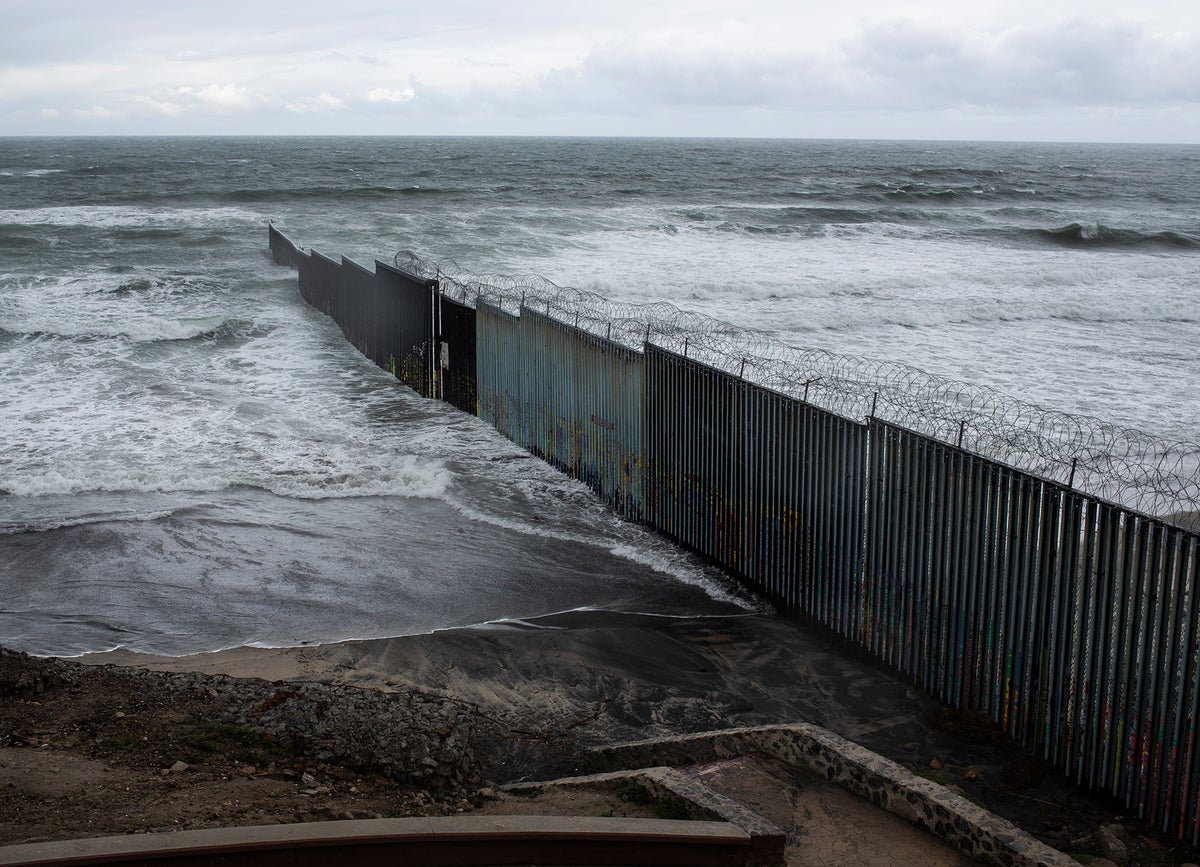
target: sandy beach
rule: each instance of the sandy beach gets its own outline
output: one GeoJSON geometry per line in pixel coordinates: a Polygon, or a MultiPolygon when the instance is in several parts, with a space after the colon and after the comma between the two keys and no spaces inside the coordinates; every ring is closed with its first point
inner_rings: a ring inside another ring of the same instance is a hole
{"type": "MultiPolygon", "coordinates": [[[[889,674],[780,618],[762,615],[710,618],[673,618],[606,612],[571,612],[526,622],[437,632],[424,635],[278,649],[242,648],[184,657],[162,657],[118,651],[81,657],[86,663],[128,665],[164,671],[193,671],[280,680],[333,681],[378,689],[416,689],[473,703],[488,717],[512,730],[561,735],[577,746],[734,726],[797,720],[814,722],[881,751],[907,747],[920,754],[931,734],[927,719],[937,704],[889,674]]],[[[519,765],[500,775],[516,780],[526,771],[513,756],[503,758],[519,765]]],[[[529,757],[544,772],[546,756],[529,757]]]]}
{"type": "Polygon", "coordinates": [[[280,680],[312,680],[388,690],[417,690],[472,703],[491,724],[480,732],[476,753],[486,777],[498,784],[570,773],[581,750],[599,744],[738,726],[802,721],[816,723],[924,775],[955,787],[1054,846],[1069,847],[1073,839],[1117,817],[1116,811],[1082,795],[975,715],[950,712],[900,678],[835,641],[770,614],[712,618],[669,618],[607,612],[571,612],[520,624],[455,630],[398,638],[279,649],[241,648],[174,659],[116,652],[82,658],[86,663],[130,665],[165,671],[193,671],[280,680]]]}

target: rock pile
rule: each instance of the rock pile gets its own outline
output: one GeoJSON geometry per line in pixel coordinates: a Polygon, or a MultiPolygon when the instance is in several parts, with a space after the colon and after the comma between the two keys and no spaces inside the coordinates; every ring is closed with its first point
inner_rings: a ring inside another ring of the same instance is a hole
{"type": "Polygon", "coordinates": [[[397,781],[433,791],[457,791],[478,781],[474,746],[479,710],[472,705],[414,691],[386,692],[318,682],[270,682],[258,679],[188,673],[170,673],[106,666],[98,669],[63,660],[34,658],[0,648],[0,694],[28,697],[54,687],[77,684],[98,674],[132,679],[144,695],[159,695],[166,702],[201,700],[211,723],[250,728],[280,743],[293,746],[323,761],[380,773],[397,781]]]}

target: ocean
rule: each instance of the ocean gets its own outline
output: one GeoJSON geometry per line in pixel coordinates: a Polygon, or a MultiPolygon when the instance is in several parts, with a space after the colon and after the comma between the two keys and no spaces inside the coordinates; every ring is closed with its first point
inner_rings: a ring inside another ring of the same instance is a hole
{"type": "Polygon", "coordinates": [[[1062,412],[1091,416],[1171,440],[1200,441],[1200,146],[740,140],[418,138],[0,138],[0,645],[41,654],[68,655],[120,647],[166,654],[415,634],[568,611],[631,611],[668,617],[742,614],[763,609],[719,571],[603,508],[588,491],[513,446],[479,420],[418,397],[360,356],[329,321],[299,299],[294,271],[271,264],[265,248],[268,220],[301,245],[368,264],[404,251],[478,274],[531,275],[626,302],[665,302],[769,335],[784,344],[906,364],[1062,412]]]}

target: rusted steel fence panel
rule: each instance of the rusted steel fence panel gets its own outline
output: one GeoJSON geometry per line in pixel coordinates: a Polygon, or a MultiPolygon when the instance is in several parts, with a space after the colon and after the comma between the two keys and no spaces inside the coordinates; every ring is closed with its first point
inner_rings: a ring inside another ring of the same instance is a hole
{"type": "Polygon", "coordinates": [[[868,498],[866,607],[870,612],[861,643],[949,704],[985,711],[1016,741],[1030,745],[1083,786],[1108,792],[1164,830],[1200,843],[1197,726],[1200,712],[1200,636],[1197,632],[1200,540],[1182,529],[1091,498],[883,422],[872,421],[868,498]]]}
{"type": "Polygon", "coordinates": [[[851,638],[857,631],[863,603],[860,582],[862,552],[863,504],[867,438],[865,427],[649,344],[646,348],[645,444],[647,472],[647,521],[687,546],[714,558],[775,602],[851,638]]]}
{"type": "Polygon", "coordinates": [[[648,520],[652,525],[688,547],[720,560],[720,532],[726,522],[726,502],[717,482],[717,469],[730,461],[729,430],[733,421],[720,411],[718,392],[725,374],[652,345],[646,345],[645,443],[646,447],[648,520]]]}
{"type": "Polygon", "coordinates": [[[529,439],[527,435],[525,373],[521,352],[521,320],[513,314],[480,300],[476,306],[476,379],[478,415],[519,446],[529,448],[529,439]]]}
{"type": "Polygon", "coordinates": [[[298,291],[307,304],[312,305],[312,300],[314,288],[313,281],[316,275],[311,266],[311,256],[301,251],[297,250],[293,258],[294,264],[298,273],[298,291]]]}
{"type": "Polygon", "coordinates": [[[1032,641],[1046,630],[1041,624],[1048,604],[1042,597],[1043,583],[1036,568],[1050,506],[1060,495],[1059,488],[950,446],[872,419],[867,507],[867,572],[870,618],[864,622],[860,640],[872,651],[948,703],[984,710],[1021,741],[1027,739],[1031,704],[1035,696],[1032,641]]]}
{"type": "Polygon", "coordinates": [[[476,310],[446,297],[440,297],[440,332],[438,336],[437,362],[439,373],[439,397],[457,408],[477,416],[476,365],[477,361],[476,332],[476,310]]]}
{"type": "Polygon", "coordinates": [[[1056,571],[1063,584],[1055,603],[1072,612],[1059,618],[1058,647],[1064,658],[1054,667],[1056,701],[1048,702],[1046,731],[1058,735],[1041,745],[1044,753],[1083,786],[1105,790],[1163,829],[1199,843],[1195,741],[1197,721],[1198,636],[1197,624],[1198,539],[1178,527],[1070,492],[1062,492],[1065,508],[1059,555],[1068,563],[1056,571]]]}
{"type": "Polygon", "coordinates": [[[564,472],[586,483],[605,501],[622,514],[641,519],[644,509],[642,454],[643,357],[641,353],[525,307],[520,316],[521,354],[526,367],[530,423],[528,448],[564,472]]]}

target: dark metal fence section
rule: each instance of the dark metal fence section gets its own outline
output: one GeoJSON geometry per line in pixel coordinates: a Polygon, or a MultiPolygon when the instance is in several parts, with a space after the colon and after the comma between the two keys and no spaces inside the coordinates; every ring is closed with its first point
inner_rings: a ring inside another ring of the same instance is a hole
{"type": "Polygon", "coordinates": [[[324,255],[314,249],[310,251],[311,297],[309,303],[318,310],[334,319],[339,325],[345,320],[337,315],[342,312],[340,308],[340,262],[324,255]]]}
{"type": "Polygon", "coordinates": [[[1200,789],[1194,749],[1200,699],[1197,583],[1200,579],[1200,539],[1180,529],[1074,493],[1064,493],[1055,616],[1050,631],[1054,644],[1044,652],[1050,663],[1050,692],[1058,697],[1058,706],[1047,706],[1042,722],[1046,734],[1045,753],[1083,785],[1108,791],[1164,830],[1188,831],[1194,843],[1200,835],[1197,806],[1200,789]]]}
{"type": "MultiPolygon", "coordinates": [[[[424,396],[436,396],[438,373],[435,343],[440,310],[437,281],[412,276],[379,261],[374,273],[344,257],[340,262],[313,250],[308,255],[300,252],[272,226],[270,232],[273,256],[277,248],[298,267],[299,292],[307,303],[332,318],[360,351],[424,396]]],[[[474,348],[464,341],[460,356],[463,360],[461,370],[469,374],[473,364],[474,348]]]]}
{"type": "Polygon", "coordinates": [[[440,397],[457,408],[473,415],[478,415],[476,374],[477,354],[476,338],[477,330],[475,309],[445,297],[440,297],[440,315],[441,331],[438,337],[438,364],[440,371],[440,397]]]}
{"type": "Polygon", "coordinates": [[[272,259],[275,264],[291,267],[297,267],[296,257],[299,251],[295,244],[276,228],[273,224],[269,224],[268,231],[269,239],[269,249],[272,255],[272,259]]]}
{"type": "Polygon", "coordinates": [[[775,601],[853,638],[859,619],[864,487],[867,438],[865,427],[649,344],[646,348],[645,452],[647,469],[647,521],[685,545],[713,557],[775,601]]]}
{"type": "Polygon", "coordinates": [[[641,519],[643,512],[642,433],[643,354],[524,307],[520,319],[522,353],[527,371],[527,395],[530,419],[531,450],[562,471],[588,484],[600,497],[622,514],[641,519]]]}
{"type": "Polygon", "coordinates": [[[985,711],[1016,740],[1033,747],[1084,786],[1111,794],[1163,829],[1196,840],[1199,833],[1200,759],[1195,743],[1200,711],[1200,551],[1197,537],[1178,528],[1090,498],[884,422],[871,424],[871,451],[863,644],[948,704],[985,711]]]}
{"type": "Polygon", "coordinates": [[[293,256],[293,262],[298,272],[298,289],[301,296],[308,304],[313,305],[314,281],[316,274],[311,265],[311,255],[297,249],[293,256]]]}
{"type": "Polygon", "coordinates": [[[649,522],[684,545],[707,554],[732,567],[736,565],[736,557],[730,558],[723,542],[731,523],[727,498],[720,480],[732,461],[730,437],[733,419],[723,411],[720,385],[726,381],[727,375],[648,344],[646,348],[646,393],[653,396],[645,405],[645,435],[649,522]]]}
{"type": "Polygon", "coordinates": [[[782,408],[778,453],[769,453],[767,466],[760,472],[765,476],[775,462],[787,469],[789,490],[783,487],[789,541],[800,570],[788,601],[791,606],[852,641],[859,632],[863,613],[861,577],[863,572],[864,550],[866,468],[870,444],[867,426],[791,398],[773,398],[782,408]]]}
{"type": "Polygon", "coordinates": [[[374,340],[377,317],[376,308],[377,286],[376,275],[373,271],[343,256],[340,274],[339,291],[342,297],[341,306],[344,318],[338,321],[344,335],[364,356],[374,359],[374,340]]]}
{"type": "Polygon", "coordinates": [[[378,288],[377,352],[376,362],[422,395],[428,397],[434,396],[436,380],[435,365],[435,345],[437,305],[437,281],[415,277],[377,260],[376,273],[378,288]]]}
{"type": "Polygon", "coordinates": [[[1032,719],[1032,702],[1038,700],[1036,640],[1046,632],[1038,620],[1046,613],[1053,583],[1045,574],[1046,533],[1057,532],[1060,495],[1058,487],[878,420],[871,422],[865,598],[868,604],[859,639],[870,650],[949,703],[985,711],[1024,742],[1032,719]]]}
{"type": "Polygon", "coordinates": [[[520,350],[521,342],[521,320],[513,314],[480,300],[476,307],[477,343],[476,372],[478,415],[516,444],[528,448],[525,373],[520,350]]]}

